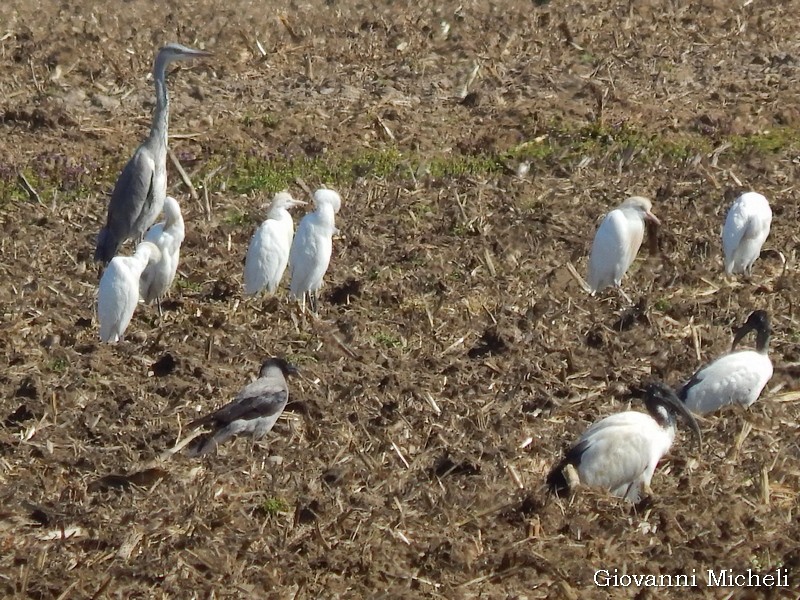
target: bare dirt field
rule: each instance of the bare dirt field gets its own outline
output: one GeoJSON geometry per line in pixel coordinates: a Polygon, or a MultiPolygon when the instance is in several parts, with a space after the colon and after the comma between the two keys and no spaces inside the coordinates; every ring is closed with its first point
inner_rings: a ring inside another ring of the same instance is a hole
{"type": "Polygon", "coordinates": [[[8,1],[0,3],[0,431],[0,596],[11,598],[564,598],[795,597],[800,575],[798,347],[800,327],[795,307],[800,137],[798,2],[504,2],[322,2],[112,2],[8,1]],[[701,421],[705,445],[699,450],[682,428],[652,480],[653,497],[637,507],[589,490],[564,500],[548,497],[542,481],[551,466],[591,421],[631,406],[630,388],[652,378],[678,385],[703,363],[729,350],[732,330],[756,307],[769,311],[775,332],[770,352],[776,370],[760,401],[747,411],[730,411],[701,421]],[[156,49],[169,40],[211,50],[213,58],[182,65],[170,74],[172,150],[193,184],[193,194],[170,163],[169,192],[180,200],[187,223],[180,273],[161,320],[154,306],[140,305],[123,344],[100,345],[94,312],[98,270],[90,259],[116,176],[148,129],[155,96],[149,74],[156,49]],[[272,193],[284,187],[308,200],[301,184],[334,186],[344,198],[319,318],[301,315],[282,290],[277,298],[244,299],[240,277],[247,244],[272,193]],[[186,434],[185,423],[232,398],[267,355],[283,355],[301,367],[284,419],[255,447],[240,439],[201,459],[160,456],[186,434]],[[650,197],[663,226],[641,252],[623,285],[638,307],[628,310],[614,292],[588,297],[568,267],[585,274],[586,257],[599,217],[632,193],[650,197]],[[750,282],[723,278],[718,234],[733,194],[743,187],[763,192],[773,204],[773,228],[750,282]],[[598,588],[592,583],[596,569],[658,575],[699,574],[697,589],[598,588]],[[789,589],[705,588],[705,569],[789,570],[789,589]]]}

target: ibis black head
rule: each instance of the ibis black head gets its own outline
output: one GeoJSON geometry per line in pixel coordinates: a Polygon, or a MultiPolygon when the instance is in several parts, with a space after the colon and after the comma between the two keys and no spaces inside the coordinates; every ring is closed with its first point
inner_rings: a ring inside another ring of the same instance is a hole
{"type": "Polygon", "coordinates": [[[768,314],[765,310],[756,310],[749,315],[745,323],[736,332],[732,345],[732,351],[744,336],[751,331],[756,331],[757,335],[756,347],[759,352],[766,352],[770,336],[772,332],[768,314]]]}
{"type": "Polygon", "coordinates": [[[649,382],[641,388],[644,397],[644,401],[649,413],[661,426],[665,426],[678,415],[682,417],[689,426],[697,439],[698,445],[702,446],[702,436],[698,425],[693,415],[679,399],[671,388],[662,382],[649,382]]]}
{"type": "Polygon", "coordinates": [[[295,375],[299,373],[298,368],[282,358],[272,357],[262,363],[260,371],[260,376],[266,376],[267,373],[271,368],[276,367],[282,372],[284,376],[295,375]]]}

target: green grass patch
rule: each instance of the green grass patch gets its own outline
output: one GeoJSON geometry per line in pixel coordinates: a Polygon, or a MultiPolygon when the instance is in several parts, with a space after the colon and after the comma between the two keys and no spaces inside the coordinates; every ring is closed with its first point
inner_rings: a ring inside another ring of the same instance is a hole
{"type": "Polygon", "coordinates": [[[373,335],[373,340],[378,344],[390,349],[396,348],[404,346],[403,340],[397,336],[386,332],[379,332],[373,335]]]}
{"type": "Polygon", "coordinates": [[[222,221],[227,224],[237,226],[244,225],[250,222],[248,215],[235,209],[229,209],[222,221]]]}
{"type": "Polygon", "coordinates": [[[291,160],[268,160],[249,157],[237,161],[237,165],[227,179],[227,186],[232,192],[245,194],[255,191],[274,193],[289,188],[299,178],[322,182],[335,186],[341,186],[364,177],[384,179],[391,177],[401,170],[407,170],[402,155],[394,148],[390,147],[379,150],[368,150],[349,157],[327,157],[291,160]]]}
{"type": "Polygon", "coordinates": [[[285,360],[291,364],[297,366],[316,364],[318,361],[316,357],[307,354],[295,353],[289,352],[284,356],[285,360]]]}
{"type": "Polygon", "coordinates": [[[65,358],[55,358],[50,365],[51,370],[56,373],[62,373],[66,372],[69,366],[69,361],[65,358]]]}
{"type": "Polygon", "coordinates": [[[186,291],[195,293],[199,293],[202,289],[202,283],[198,282],[191,281],[187,279],[182,277],[178,277],[175,281],[175,285],[182,291],[186,291]]]}
{"type": "Polygon", "coordinates": [[[658,299],[654,304],[655,309],[661,312],[665,312],[671,308],[671,303],[666,299],[658,299]]]}
{"type": "Polygon", "coordinates": [[[733,136],[727,140],[732,145],[730,150],[735,154],[772,154],[795,147],[799,132],[790,128],[782,127],[778,127],[773,129],[750,135],[737,135],[733,136]]]}
{"type": "Polygon", "coordinates": [[[289,504],[284,500],[277,497],[269,497],[261,503],[260,508],[265,515],[270,516],[275,516],[281,513],[285,513],[289,511],[289,504]]]}
{"type": "MultiPolygon", "coordinates": [[[[510,148],[499,148],[474,154],[453,152],[436,154],[407,151],[391,145],[380,148],[364,148],[349,154],[322,154],[316,157],[276,158],[258,157],[243,153],[230,156],[210,156],[205,158],[197,180],[204,183],[204,176],[214,173],[208,184],[219,188],[223,183],[228,192],[236,194],[272,193],[295,186],[298,178],[314,185],[323,184],[335,187],[350,186],[359,179],[410,180],[423,178],[452,179],[464,177],[490,177],[514,171],[520,162],[527,162],[543,171],[552,170],[554,163],[571,168],[584,158],[593,158],[594,168],[615,168],[619,159],[634,151],[636,164],[651,164],[657,161],[680,164],[722,148],[721,160],[726,162],[754,155],[767,156],[798,151],[800,130],[789,127],[778,127],[749,135],[709,136],[691,131],[653,131],[624,124],[612,125],[599,121],[578,127],[556,120],[539,128],[532,138],[510,148]]],[[[0,164],[0,202],[31,202],[16,176],[21,170],[45,203],[55,196],[62,202],[84,198],[110,188],[121,167],[109,158],[100,165],[91,157],[73,158],[55,154],[46,154],[23,165],[0,164]]],[[[241,119],[243,124],[275,125],[274,115],[247,115],[241,119]]],[[[230,211],[224,218],[225,223],[242,226],[250,220],[239,211],[230,211]]]]}

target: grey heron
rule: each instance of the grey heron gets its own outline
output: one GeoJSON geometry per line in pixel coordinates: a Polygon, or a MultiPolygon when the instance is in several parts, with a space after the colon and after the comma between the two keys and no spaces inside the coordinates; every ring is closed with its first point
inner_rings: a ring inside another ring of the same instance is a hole
{"type": "Polygon", "coordinates": [[[154,62],[153,74],[156,96],[156,103],[150,132],[123,169],[115,185],[109,205],[106,224],[99,233],[94,257],[96,261],[107,263],[114,257],[122,243],[128,239],[141,239],[144,233],[153,223],[161,211],[166,194],[167,178],[166,162],[168,139],[169,103],[165,79],[166,67],[174,61],[210,56],[209,52],[194,49],[175,43],[164,45],[159,51],[154,62]]]}
{"type": "Polygon", "coordinates": [[[272,357],[264,361],[261,366],[258,379],[244,387],[238,394],[234,400],[221,408],[189,424],[189,428],[208,427],[211,431],[199,439],[190,450],[192,456],[201,456],[215,449],[220,444],[235,436],[246,435],[255,440],[262,437],[271,430],[286,406],[289,394],[286,377],[298,372],[297,368],[289,363],[285,359],[272,357]]]}

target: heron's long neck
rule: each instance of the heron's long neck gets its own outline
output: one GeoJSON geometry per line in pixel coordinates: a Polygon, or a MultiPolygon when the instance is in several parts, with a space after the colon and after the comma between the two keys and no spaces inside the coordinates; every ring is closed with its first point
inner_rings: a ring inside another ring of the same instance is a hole
{"type": "Polygon", "coordinates": [[[169,102],[165,79],[166,64],[162,64],[157,62],[153,72],[156,95],[156,104],[151,129],[150,136],[162,139],[166,148],[169,116],[169,102]]]}

